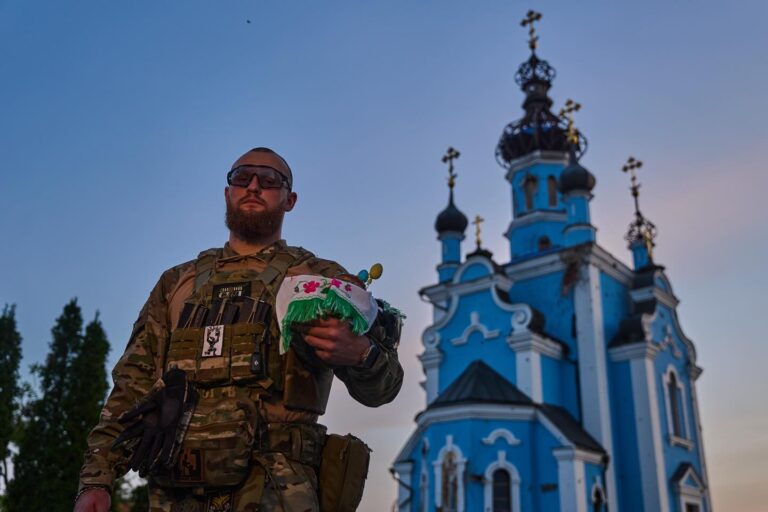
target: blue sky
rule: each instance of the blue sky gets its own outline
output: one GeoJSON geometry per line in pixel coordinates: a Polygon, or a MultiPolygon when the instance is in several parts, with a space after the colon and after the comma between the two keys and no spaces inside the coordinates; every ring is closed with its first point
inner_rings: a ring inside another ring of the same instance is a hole
{"type": "Polygon", "coordinates": [[[285,238],[356,271],[380,260],[386,270],[373,289],[409,314],[400,354],[408,376],[397,403],[377,410],[362,410],[337,386],[325,421],[333,430],[359,432],[376,450],[364,509],[385,510],[394,498],[394,485],[386,470],[413,426],[413,415],[425,405],[418,360],[421,334],[431,315],[415,290],[434,281],[439,249],[432,222],[447,201],[446,172],[439,158],[450,144],[459,149],[457,204],[468,216],[484,216],[484,243],[502,263],[510,254],[502,234],[511,218],[510,192],[492,152],[504,125],[521,115],[522,94],[512,80],[518,64],[527,58],[526,32],[517,24],[529,7],[543,12],[538,53],[558,70],[551,94],[557,108],[569,97],[584,104],[575,121],[591,142],[583,163],[598,177],[591,208],[599,243],[626,262],[631,261],[622,237],[633,213],[629,182],[619,169],[630,153],[646,162],[640,173],[642,210],[659,228],[657,260],[666,266],[678,297],[681,325],[696,344],[703,372],[698,389],[715,508],[736,511],[765,511],[768,449],[764,325],[768,231],[760,213],[768,180],[762,166],[768,113],[766,63],[768,3],[753,1],[544,2],[350,2],[187,1],[183,2],[55,2],[0,0],[0,269],[0,303],[16,303],[26,366],[45,358],[51,325],[69,298],[77,297],[88,319],[98,310],[113,344],[110,363],[117,359],[140,307],[161,271],[225,240],[222,191],[226,169],[240,153],[260,144],[278,149],[293,166],[299,203],[286,220],[285,238]]]}

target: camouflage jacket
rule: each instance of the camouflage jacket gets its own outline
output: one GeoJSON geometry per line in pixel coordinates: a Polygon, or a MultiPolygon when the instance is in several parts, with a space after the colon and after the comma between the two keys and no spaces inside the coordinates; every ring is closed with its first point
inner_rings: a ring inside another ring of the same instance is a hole
{"type": "MultiPolygon", "coordinates": [[[[124,428],[116,419],[143,398],[162,375],[172,329],[177,323],[184,301],[193,291],[195,278],[195,259],[165,271],[151,292],[135,323],[125,351],[112,371],[113,387],[102,410],[99,422],[88,436],[88,448],[80,476],[80,487],[97,485],[111,488],[114,480],[126,473],[128,460],[120,450],[111,450],[111,444],[124,428]]],[[[380,347],[380,354],[371,368],[339,367],[332,372],[344,382],[350,395],[365,406],[376,407],[389,402],[398,394],[402,383],[403,371],[397,357],[396,347],[399,340],[388,339],[383,328],[375,324],[366,335],[380,347]]],[[[224,246],[221,263],[262,271],[267,266],[276,252],[289,248],[281,240],[259,252],[248,255],[238,255],[228,244],[224,246]]],[[[317,414],[285,409],[279,396],[262,405],[262,414],[268,422],[293,422],[312,423],[317,421],[317,414]]],[[[312,257],[289,268],[287,275],[312,274],[334,277],[347,273],[343,267],[333,261],[312,257]]]]}

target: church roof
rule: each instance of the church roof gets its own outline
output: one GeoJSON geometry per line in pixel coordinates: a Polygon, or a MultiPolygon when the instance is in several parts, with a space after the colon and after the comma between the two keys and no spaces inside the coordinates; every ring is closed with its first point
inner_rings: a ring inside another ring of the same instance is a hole
{"type": "Polygon", "coordinates": [[[577,420],[573,418],[569,412],[561,407],[548,404],[536,404],[526,395],[504,377],[481,360],[477,360],[472,362],[456,380],[450,385],[429,405],[428,409],[443,407],[463,403],[490,403],[531,406],[539,409],[556,427],[563,435],[577,447],[598,453],[605,454],[605,450],[591,435],[586,432],[577,420]]]}
{"type": "Polygon", "coordinates": [[[501,375],[482,361],[476,360],[469,365],[460,376],[443,391],[428,408],[434,408],[464,402],[502,403],[517,404],[532,404],[532,400],[501,375]]]}
{"type": "Polygon", "coordinates": [[[603,447],[588,433],[583,428],[564,408],[558,406],[547,404],[539,404],[539,407],[549,420],[553,422],[562,433],[575,445],[580,448],[604,454],[606,453],[603,447]]]}

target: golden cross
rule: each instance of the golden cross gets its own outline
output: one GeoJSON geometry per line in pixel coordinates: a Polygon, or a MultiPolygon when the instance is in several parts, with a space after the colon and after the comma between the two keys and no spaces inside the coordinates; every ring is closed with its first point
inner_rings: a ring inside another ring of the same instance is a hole
{"type": "Polygon", "coordinates": [[[534,22],[540,21],[542,17],[542,14],[534,11],[533,10],[529,10],[526,15],[526,16],[521,22],[521,26],[525,27],[529,25],[529,48],[533,51],[535,51],[538,39],[539,38],[535,34],[534,22]]]}
{"type": "Polygon", "coordinates": [[[480,238],[481,230],[481,224],[485,219],[482,218],[478,215],[476,215],[474,221],[471,223],[475,225],[476,243],[478,249],[479,249],[481,245],[481,236],[480,238]]]}
{"type": "Polygon", "coordinates": [[[560,118],[567,120],[567,136],[570,143],[575,147],[578,143],[578,132],[574,126],[573,113],[579,111],[581,107],[580,103],[575,102],[571,99],[569,99],[565,102],[565,106],[560,110],[559,115],[560,118]]]}
{"type": "Polygon", "coordinates": [[[448,179],[449,188],[452,189],[454,188],[456,175],[454,172],[453,161],[460,156],[460,152],[452,147],[448,147],[446,154],[442,158],[442,162],[448,164],[449,180],[448,179]]]}

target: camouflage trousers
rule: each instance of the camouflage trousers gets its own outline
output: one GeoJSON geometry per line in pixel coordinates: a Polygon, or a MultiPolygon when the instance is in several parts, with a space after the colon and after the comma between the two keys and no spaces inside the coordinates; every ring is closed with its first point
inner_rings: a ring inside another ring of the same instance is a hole
{"type": "Polygon", "coordinates": [[[262,456],[261,464],[253,463],[248,477],[242,485],[233,490],[213,491],[202,493],[181,489],[150,488],[150,512],[319,512],[317,493],[317,477],[315,471],[309,466],[287,459],[283,454],[275,453],[262,456]]]}

